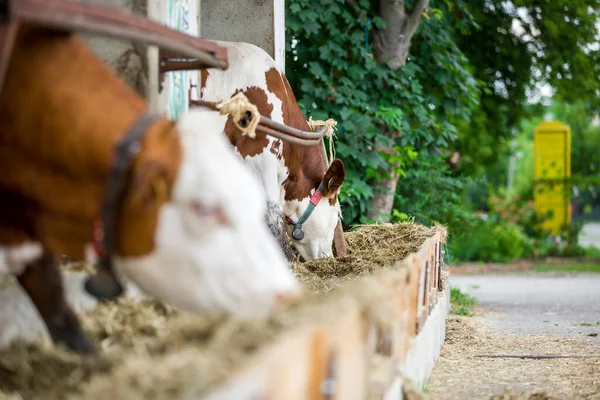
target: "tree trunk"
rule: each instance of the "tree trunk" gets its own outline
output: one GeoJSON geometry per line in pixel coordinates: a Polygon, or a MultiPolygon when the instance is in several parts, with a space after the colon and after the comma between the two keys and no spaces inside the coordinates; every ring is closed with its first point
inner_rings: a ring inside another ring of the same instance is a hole
{"type": "Polygon", "coordinates": [[[389,216],[392,212],[395,196],[396,186],[397,188],[398,176],[391,171],[390,178],[384,178],[380,181],[374,181],[371,183],[374,193],[371,210],[366,214],[370,219],[381,222],[389,222],[389,216]]]}
{"type": "MultiPolygon", "coordinates": [[[[429,5],[429,0],[417,0],[410,14],[405,11],[404,0],[380,0],[380,16],[386,23],[386,29],[375,32],[374,41],[374,56],[379,64],[387,63],[394,69],[399,69],[405,64],[410,47],[411,40],[421,21],[422,15],[429,5]]],[[[391,165],[388,169],[389,177],[385,177],[379,182],[369,182],[375,191],[368,217],[377,221],[388,221],[392,212],[396,187],[399,177],[392,171],[391,165]]],[[[393,146],[379,149],[387,154],[393,154],[393,146]]],[[[390,132],[386,130],[384,134],[389,137],[399,136],[399,132],[390,132]]]]}

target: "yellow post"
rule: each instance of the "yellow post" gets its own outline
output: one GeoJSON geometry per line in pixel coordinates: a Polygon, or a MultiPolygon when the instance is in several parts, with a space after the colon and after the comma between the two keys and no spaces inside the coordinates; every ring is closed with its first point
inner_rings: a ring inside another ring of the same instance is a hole
{"type": "Polygon", "coordinates": [[[535,210],[538,214],[545,215],[550,211],[552,215],[542,226],[552,234],[557,235],[561,233],[564,226],[570,227],[571,219],[570,207],[571,201],[571,186],[567,179],[571,176],[571,132],[569,126],[556,121],[546,121],[537,126],[534,130],[534,146],[535,150],[534,178],[536,183],[534,192],[535,210]]]}

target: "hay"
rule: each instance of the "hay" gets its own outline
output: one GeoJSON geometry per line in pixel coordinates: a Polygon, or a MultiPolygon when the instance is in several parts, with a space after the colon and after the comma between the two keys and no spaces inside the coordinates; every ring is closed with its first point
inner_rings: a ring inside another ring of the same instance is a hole
{"type": "Polygon", "coordinates": [[[61,263],[60,267],[61,271],[76,272],[84,272],[89,274],[93,274],[95,272],[95,268],[90,264],[83,261],[78,261],[80,262],[73,262],[61,263]]]}
{"type": "Polygon", "coordinates": [[[285,332],[308,324],[330,321],[339,314],[342,302],[328,301],[322,297],[309,296],[300,302],[283,306],[268,317],[249,320],[239,320],[222,315],[196,316],[177,312],[153,300],[144,301],[137,303],[130,299],[121,300],[118,304],[100,304],[95,310],[82,314],[83,326],[102,347],[102,352],[96,357],[81,356],[42,340],[32,343],[14,342],[10,348],[0,353],[0,392],[17,393],[27,399],[63,399],[67,397],[87,399],[124,398],[130,399],[169,398],[187,395],[204,396],[214,387],[229,378],[236,369],[243,367],[252,356],[285,332]]]}
{"type": "Polygon", "coordinates": [[[98,357],[87,357],[78,355],[61,346],[54,346],[46,340],[39,340],[34,343],[26,343],[22,341],[14,341],[8,350],[0,352],[0,390],[5,392],[18,391],[24,398],[64,398],[64,393],[72,392],[93,375],[106,373],[118,362],[124,351],[133,349],[138,345],[159,337],[167,331],[167,321],[177,315],[176,311],[155,301],[134,302],[131,298],[124,298],[115,303],[101,304],[92,311],[80,314],[83,327],[102,349],[98,357]]]}
{"type": "MultiPolygon", "coordinates": [[[[363,226],[355,231],[347,233],[348,255],[340,259],[329,259],[294,265],[295,272],[309,291],[301,300],[281,306],[269,316],[245,321],[221,315],[196,316],[177,311],[154,300],[136,300],[126,297],[116,302],[99,304],[95,309],[80,314],[84,328],[101,348],[100,354],[94,357],[81,356],[43,341],[28,344],[16,342],[7,350],[0,352],[0,392],[28,399],[85,399],[126,398],[132,400],[162,398],[198,398],[206,395],[218,385],[230,378],[235,371],[245,366],[252,357],[286,332],[308,324],[329,323],[343,313],[345,306],[359,307],[367,318],[384,326],[397,311],[389,301],[390,291],[403,276],[396,271],[409,267],[398,261],[419,249],[425,240],[436,233],[436,229],[407,223],[392,225],[363,226]],[[388,269],[377,276],[365,276],[374,272],[388,269]],[[365,278],[355,282],[350,282],[360,277],[365,278]]],[[[62,266],[69,271],[85,269],[81,265],[72,264],[62,266]]]]}
{"type": "Polygon", "coordinates": [[[404,259],[412,253],[417,252],[425,240],[444,228],[437,226],[430,228],[411,222],[394,224],[360,225],[357,230],[345,233],[345,237],[348,245],[348,252],[346,256],[334,258],[317,260],[303,263],[297,262],[292,263],[295,274],[300,281],[308,290],[319,293],[324,293],[345,282],[350,281],[383,269],[394,267],[395,263],[404,259]]]}
{"type": "Polygon", "coordinates": [[[311,324],[330,321],[344,311],[344,302],[330,302],[323,304],[324,299],[309,298],[301,303],[286,305],[267,318],[244,321],[234,319],[224,318],[216,323],[204,323],[193,317],[186,320],[176,322],[168,335],[146,348],[147,353],[127,358],[124,364],[110,373],[92,380],[81,395],[73,398],[96,400],[116,397],[134,400],[166,398],[194,399],[206,396],[219,384],[223,383],[237,371],[244,367],[252,357],[286,332],[311,324]]]}
{"type": "Polygon", "coordinates": [[[552,396],[546,391],[531,391],[519,393],[514,393],[509,389],[505,389],[505,391],[501,394],[494,395],[489,398],[489,400],[548,400],[557,399],[556,397],[552,396]]]}

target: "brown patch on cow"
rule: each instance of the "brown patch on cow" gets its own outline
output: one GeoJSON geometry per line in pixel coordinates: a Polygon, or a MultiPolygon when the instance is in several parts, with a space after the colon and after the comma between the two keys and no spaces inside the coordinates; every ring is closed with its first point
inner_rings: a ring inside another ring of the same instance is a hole
{"type": "Polygon", "coordinates": [[[340,159],[336,158],[332,162],[324,176],[322,181],[323,187],[323,195],[327,197],[331,197],[337,193],[341,185],[345,179],[346,173],[344,165],[340,159]]]}
{"type": "Polygon", "coordinates": [[[281,145],[281,141],[273,141],[270,147],[270,152],[275,155],[279,157],[277,158],[280,159],[279,153],[281,145]]]}
{"type": "Polygon", "coordinates": [[[328,201],[331,206],[335,206],[338,200],[338,195],[337,193],[332,196],[328,197],[328,201]]]}
{"type": "MultiPolygon", "coordinates": [[[[285,193],[285,200],[300,200],[310,196],[311,190],[317,188],[325,173],[319,146],[303,146],[283,141],[283,155],[289,174],[284,183],[285,193]]],[[[265,75],[268,90],[273,93],[282,101],[283,113],[283,122],[288,126],[310,132],[310,128],[298,105],[294,94],[287,79],[275,68],[271,68],[265,75]]]]}
{"type": "MultiPolygon", "coordinates": [[[[74,34],[67,34],[31,28],[20,32],[6,77],[4,89],[0,96],[0,120],[3,126],[0,141],[0,167],[12,173],[0,175],[0,244],[12,244],[25,238],[38,241],[54,255],[64,254],[74,259],[83,259],[84,245],[92,240],[92,225],[100,213],[100,206],[114,154],[114,147],[147,108],[147,104],[74,34]]],[[[172,121],[160,117],[148,130],[137,158],[133,181],[142,170],[150,181],[158,176],[165,181],[169,197],[181,160],[181,146],[172,121]],[[148,173],[146,165],[161,165],[148,173]]],[[[135,192],[129,188],[120,211],[118,252],[125,256],[148,254],[153,248],[158,207],[165,201],[133,202],[135,192]]],[[[138,180],[136,191],[144,186],[144,179],[138,180]]]]}
{"type": "MultiPolygon", "coordinates": [[[[233,124],[233,120],[231,115],[229,115],[225,127],[225,132],[229,139],[231,144],[236,147],[243,157],[252,157],[262,153],[269,143],[269,140],[266,134],[256,132],[255,139],[245,135],[233,124]]],[[[273,110],[273,105],[269,104],[267,96],[265,92],[255,87],[251,87],[243,91],[244,94],[252,104],[256,105],[260,114],[269,118],[273,110]]],[[[242,91],[238,89],[231,97],[242,91]]]]}
{"type": "MultiPolygon", "coordinates": [[[[206,69],[202,69],[200,72],[200,91],[206,86],[206,82],[209,76],[209,71],[206,69]]],[[[201,92],[200,93],[201,95],[201,92]]]]}
{"type": "Polygon", "coordinates": [[[333,206],[337,203],[340,188],[345,179],[346,173],[345,168],[342,161],[336,158],[332,162],[325,175],[322,181],[324,189],[324,194],[328,199],[330,205],[333,206]]]}
{"type": "Polygon", "coordinates": [[[154,234],[157,227],[160,208],[170,200],[173,187],[181,164],[182,154],[181,144],[175,126],[175,121],[163,119],[153,124],[147,133],[140,153],[136,161],[135,172],[130,181],[130,186],[121,207],[119,221],[122,221],[119,232],[119,248],[124,254],[132,256],[139,256],[147,254],[154,248],[154,234]],[[164,191],[163,193],[157,192],[155,183],[159,182],[164,191]]]}

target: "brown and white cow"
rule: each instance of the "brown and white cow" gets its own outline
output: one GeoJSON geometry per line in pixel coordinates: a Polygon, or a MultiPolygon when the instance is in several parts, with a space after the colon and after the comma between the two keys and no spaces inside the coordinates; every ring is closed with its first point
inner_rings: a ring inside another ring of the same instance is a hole
{"type": "MultiPolygon", "coordinates": [[[[223,129],[230,141],[252,172],[259,178],[267,197],[268,205],[266,220],[276,237],[281,237],[283,220],[287,221],[287,231],[294,245],[304,260],[309,260],[332,256],[332,243],[340,212],[338,197],[339,189],[345,178],[345,169],[342,161],[336,158],[326,172],[318,145],[304,146],[287,142],[259,133],[253,139],[242,134],[233,124],[231,117],[222,116],[223,129]],[[303,237],[293,235],[294,229],[299,220],[302,224],[303,237]],[[313,208],[308,206],[312,203],[317,205],[313,208]]],[[[218,101],[228,99],[239,92],[243,92],[250,102],[256,105],[261,115],[294,128],[311,131],[300,109],[287,79],[271,57],[262,49],[251,44],[234,42],[216,42],[227,49],[230,66],[227,70],[206,69],[201,71],[201,99],[207,101],[218,101]]]]}
{"type": "MultiPolygon", "coordinates": [[[[86,353],[94,350],[66,300],[56,259],[63,254],[75,259],[84,259],[84,250],[92,241],[92,225],[98,217],[116,145],[146,110],[148,104],[130,88],[74,34],[66,34],[36,29],[23,29],[18,37],[0,100],[0,193],[0,241],[6,266],[14,274],[35,305],[54,340],[66,343],[72,349],[86,353]]],[[[217,112],[202,109],[190,111],[176,122],[159,116],[149,125],[137,154],[119,212],[117,254],[115,265],[118,271],[148,294],[186,311],[222,311],[244,316],[266,313],[279,295],[298,294],[299,285],[264,221],[265,198],[255,177],[249,173],[222,133],[221,119],[217,112]]]]}

